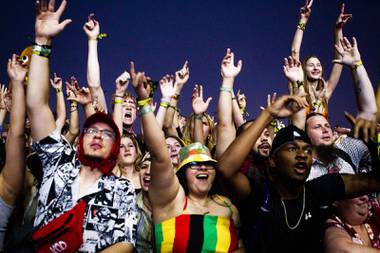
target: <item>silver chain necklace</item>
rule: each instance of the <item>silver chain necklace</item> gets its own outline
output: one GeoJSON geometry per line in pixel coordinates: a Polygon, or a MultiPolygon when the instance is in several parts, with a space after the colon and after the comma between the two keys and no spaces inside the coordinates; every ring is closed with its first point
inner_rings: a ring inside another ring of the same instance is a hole
{"type": "Polygon", "coordinates": [[[290,226],[288,221],[287,214],[287,210],[284,202],[282,198],[281,197],[281,202],[284,210],[285,220],[287,227],[292,230],[296,229],[300,223],[305,209],[305,187],[303,187],[303,201],[301,214],[297,222],[294,226],[290,226]]]}

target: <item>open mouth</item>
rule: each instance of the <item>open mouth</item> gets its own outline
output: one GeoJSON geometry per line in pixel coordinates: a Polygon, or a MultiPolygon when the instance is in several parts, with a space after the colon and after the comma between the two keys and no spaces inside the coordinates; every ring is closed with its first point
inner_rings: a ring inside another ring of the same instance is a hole
{"type": "Polygon", "coordinates": [[[151,176],[147,176],[142,178],[144,179],[143,180],[144,184],[150,184],[150,180],[151,182],[150,177],[151,176]]]}
{"type": "Polygon", "coordinates": [[[209,175],[207,174],[199,174],[197,175],[196,176],[196,177],[198,180],[207,181],[207,180],[209,177],[209,175]]]}
{"type": "Polygon", "coordinates": [[[266,150],[270,150],[271,148],[271,146],[267,143],[262,143],[264,144],[260,144],[258,147],[259,149],[266,150]]]}
{"type": "Polygon", "coordinates": [[[295,167],[295,171],[299,174],[304,174],[306,172],[307,166],[306,162],[297,162],[294,167],[295,167]]]}
{"type": "Polygon", "coordinates": [[[131,118],[132,117],[132,113],[130,112],[126,112],[124,116],[126,118],[131,118]]]}

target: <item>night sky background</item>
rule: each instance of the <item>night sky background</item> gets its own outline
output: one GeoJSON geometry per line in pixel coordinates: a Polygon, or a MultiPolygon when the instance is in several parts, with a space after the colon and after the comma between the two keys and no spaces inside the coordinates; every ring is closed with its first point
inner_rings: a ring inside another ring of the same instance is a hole
{"type": "MultiPolygon", "coordinates": [[[[209,109],[210,114],[215,114],[221,80],[220,73],[220,63],[228,46],[235,52],[235,60],[243,59],[243,68],[235,83],[235,91],[242,89],[247,96],[248,112],[254,117],[260,111],[259,107],[266,104],[266,97],[268,93],[276,92],[284,95],[287,91],[287,83],[282,71],[283,58],[290,54],[291,44],[299,17],[299,8],[304,4],[303,0],[264,1],[252,0],[229,1],[225,0],[188,0],[166,1],[142,0],[138,1],[122,0],[69,0],[66,10],[62,18],[70,18],[74,21],[53,41],[53,52],[51,60],[51,73],[56,72],[66,80],[73,75],[77,77],[81,86],[86,84],[87,38],[82,27],[89,13],[94,12],[101,26],[101,30],[110,36],[99,43],[99,53],[102,85],[110,105],[116,77],[129,67],[129,61],[135,61],[136,69],[145,72],[158,81],[164,74],[172,74],[181,67],[186,59],[190,62],[190,79],[182,93],[180,107],[185,116],[191,112],[191,91],[195,83],[204,84],[205,95],[214,97],[209,109]]],[[[364,64],[375,88],[380,80],[379,70],[380,48],[380,0],[352,0],[346,2],[346,13],[352,13],[353,17],[344,28],[345,35],[349,37],[356,36],[364,64]]],[[[2,1],[0,20],[1,33],[0,62],[0,82],[7,83],[6,62],[13,52],[20,53],[34,38],[35,2],[32,0],[2,1]]],[[[324,67],[324,78],[328,78],[332,65],[334,42],[333,29],[339,13],[341,1],[325,0],[315,0],[312,9],[312,15],[307,25],[301,49],[301,58],[311,55],[318,55],[324,67]]],[[[337,88],[329,104],[330,118],[333,125],[338,123],[348,126],[343,115],[344,110],[357,113],[350,70],[345,67],[337,88]]],[[[55,108],[55,94],[51,92],[51,105],[55,108]]],[[[160,98],[159,92],[155,95],[156,101],[160,98]]]]}

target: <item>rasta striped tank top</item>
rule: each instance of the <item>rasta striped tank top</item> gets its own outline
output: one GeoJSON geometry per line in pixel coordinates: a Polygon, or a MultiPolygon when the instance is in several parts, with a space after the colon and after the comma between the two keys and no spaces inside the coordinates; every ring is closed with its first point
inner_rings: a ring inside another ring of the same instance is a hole
{"type": "MultiPolygon", "coordinates": [[[[181,214],[179,216],[166,220],[161,223],[154,225],[155,243],[155,251],[158,253],[167,253],[171,252],[176,253],[223,253],[232,252],[237,249],[237,235],[232,218],[209,215],[187,214],[181,214]]],[[[184,210],[186,209],[187,203],[187,197],[186,200],[184,210]]]]}

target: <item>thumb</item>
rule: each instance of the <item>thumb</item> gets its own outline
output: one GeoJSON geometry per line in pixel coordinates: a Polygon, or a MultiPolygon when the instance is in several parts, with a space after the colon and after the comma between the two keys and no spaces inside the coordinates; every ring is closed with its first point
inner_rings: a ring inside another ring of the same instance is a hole
{"type": "Polygon", "coordinates": [[[344,113],[345,117],[349,122],[352,126],[353,125],[355,124],[355,118],[349,113],[345,111],[344,113]]]}
{"type": "Polygon", "coordinates": [[[206,103],[207,107],[208,107],[212,99],[212,97],[209,97],[206,101],[206,103]]]}
{"type": "Polygon", "coordinates": [[[71,19],[67,19],[63,21],[59,24],[59,25],[62,31],[68,24],[69,24],[73,21],[71,19]]]}

